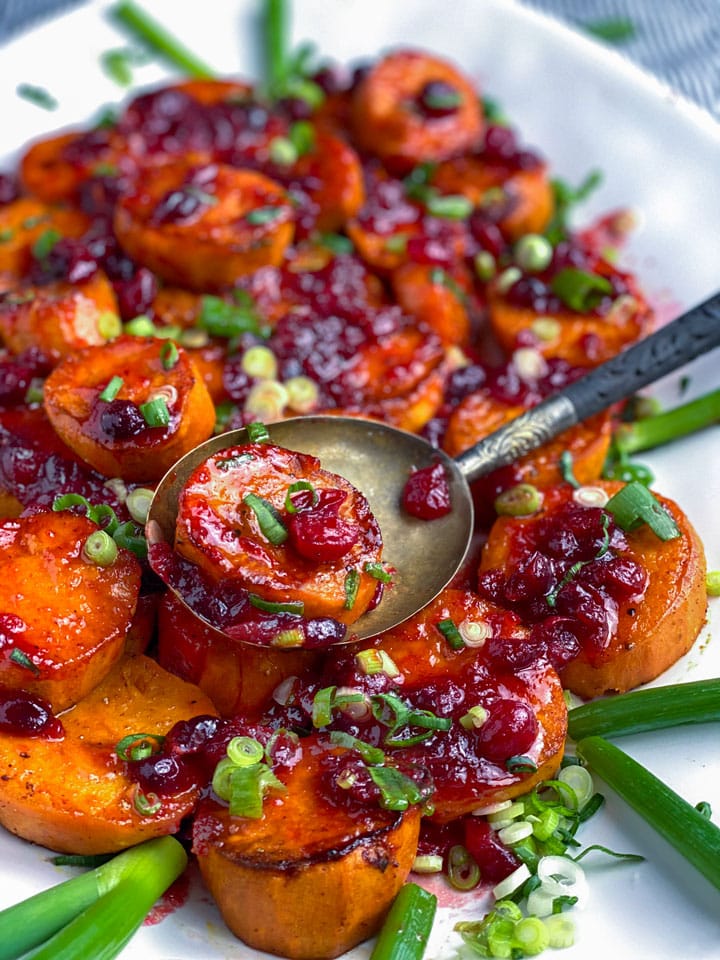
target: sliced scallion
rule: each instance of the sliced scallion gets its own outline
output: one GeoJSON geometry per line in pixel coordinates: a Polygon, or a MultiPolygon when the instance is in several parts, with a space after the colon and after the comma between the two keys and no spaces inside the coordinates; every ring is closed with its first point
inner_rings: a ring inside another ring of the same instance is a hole
{"type": "Polygon", "coordinates": [[[660,539],[665,541],[679,537],[681,533],[675,521],[647,487],[636,480],[627,484],[609,499],[605,507],[606,511],[612,514],[617,524],[626,531],[631,531],[646,523],[660,539]]]}
{"type": "Polygon", "coordinates": [[[139,406],[139,411],[148,427],[154,428],[165,427],[170,423],[170,413],[165,398],[158,396],[139,406]]]}
{"type": "Polygon", "coordinates": [[[250,592],[248,599],[252,606],[264,612],[273,613],[287,613],[302,616],[304,612],[304,603],[301,601],[276,602],[266,600],[250,592]]]}
{"type": "Polygon", "coordinates": [[[400,890],[387,916],[372,952],[370,960],[422,960],[432,928],[437,906],[437,899],[434,894],[430,893],[414,883],[406,883],[400,890]]]}
{"type": "Polygon", "coordinates": [[[351,569],[346,574],[344,581],[344,587],[345,597],[344,608],[348,610],[352,610],[357,598],[360,582],[360,574],[357,569],[351,569]]]}
{"type": "Polygon", "coordinates": [[[99,395],[99,399],[102,401],[109,402],[115,399],[117,396],[124,383],[123,377],[117,376],[113,376],[99,395]]]}
{"type": "Polygon", "coordinates": [[[252,510],[256,517],[261,531],[268,541],[274,545],[280,545],[288,539],[288,531],[280,519],[280,515],[271,503],[254,494],[247,494],[243,499],[244,503],[252,510]]]}
{"type": "Polygon", "coordinates": [[[178,67],[187,75],[199,79],[213,79],[216,75],[215,71],[188,49],[163,26],[132,0],[121,0],[110,11],[111,17],[145,45],[173,66],[178,67]]]}
{"type": "Polygon", "coordinates": [[[579,313],[586,313],[593,309],[602,298],[612,293],[612,285],[607,278],[573,267],[566,267],[553,276],[550,282],[550,287],[553,293],[568,307],[572,310],[579,313]]]}

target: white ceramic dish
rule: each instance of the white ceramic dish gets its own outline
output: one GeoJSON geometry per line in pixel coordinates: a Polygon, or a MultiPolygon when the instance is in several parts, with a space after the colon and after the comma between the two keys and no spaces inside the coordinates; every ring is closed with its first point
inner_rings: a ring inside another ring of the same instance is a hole
{"type": "MultiPolygon", "coordinates": [[[[639,274],[650,297],[665,320],[720,287],[720,186],[715,175],[720,161],[720,128],[707,116],[611,51],[511,2],[500,0],[459,0],[441,5],[428,0],[389,4],[386,0],[304,0],[295,4],[295,39],[313,39],[319,50],[340,60],[365,58],[398,43],[422,46],[454,58],[502,105],[529,144],[539,146],[557,174],[577,184],[592,167],[604,171],[603,185],[582,210],[583,219],[615,207],[629,207],[640,214],[641,225],[627,248],[625,260],[639,274]]],[[[644,855],[646,862],[628,865],[596,857],[587,861],[591,890],[590,905],[576,916],[577,943],[557,956],[575,960],[602,955],[623,960],[718,960],[719,894],[607,789],[607,806],[584,830],[581,839],[644,855]]],[[[3,113],[0,149],[8,163],[20,144],[57,126],[83,122],[102,104],[119,100],[124,93],[102,73],[98,57],[105,50],[126,45],[126,40],[105,20],[106,3],[92,3],[19,38],[0,52],[3,113]],[[59,108],[50,114],[16,96],[15,86],[23,81],[45,87],[58,98],[59,108]]],[[[240,0],[206,0],[201,4],[179,4],[171,0],[149,0],[144,4],[194,50],[220,70],[257,76],[257,4],[240,0]]],[[[656,488],[683,505],[704,538],[710,569],[720,569],[720,434],[716,428],[643,458],[656,473],[656,488]]],[[[231,937],[196,876],[187,902],[158,923],[144,927],[121,955],[128,960],[259,960],[259,955],[231,937]]],[[[631,737],[621,744],[693,803],[708,800],[720,817],[720,766],[716,728],[707,725],[631,737]]],[[[47,862],[47,852],[2,833],[0,837],[0,905],[4,906],[66,876],[47,862]]],[[[711,600],[708,624],[693,650],[656,683],[681,681],[720,675],[719,600],[711,600]]],[[[452,957],[461,941],[451,928],[459,912],[479,918],[485,899],[456,894],[435,883],[443,905],[427,953],[428,960],[452,957]]],[[[682,373],[691,377],[687,398],[719,383],[718,355],[702,358],[682,373]]],[[[680,372],[665,379],[654,391],[669,407],[680,401],[680,372]]],[[[152,83],[163,77],[163,69],[151,64],[136,71],[137,83],[152,83]]],[[[353,960],[369,955],[367,943],[353,951],[353,960]]]]}

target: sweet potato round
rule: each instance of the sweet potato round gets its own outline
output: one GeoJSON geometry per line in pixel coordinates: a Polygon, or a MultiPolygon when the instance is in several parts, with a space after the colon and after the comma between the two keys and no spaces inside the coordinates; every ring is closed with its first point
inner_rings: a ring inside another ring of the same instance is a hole
{"type": "Polygon", "coordinates": [[[408,875],[415,857],[421,809],[413,806],[403,813],[368,805],[352,810],[327,802],[318,757],[329,748],[316,737],[303,740],[303,758],[288,774],[280,773],[288,791],[265,801],[263,817],[257,820],[229,816],[227,808],[212,800],[202,802],[194,821],[193,846],[204,879],[230,929],[249,946],[295,960],[329,960],[340,955],[377,932],[393,900],[408,875]]]}
{"type": "Polygon", "coordinates": [[[131,481],[157,481],[182,456],[211,435],[215,421],[214,406],[204,382],[188,353],[178,346],[175,363],[168,369],[162,357],[171,344],[159,339],[124,336],[103,347],[92,347],[76,352],[59,364],[47,379],[44,390],[44,405],[50,421],[59,437],[87,463],[105,476],[122,478],[131,481]],[[105,404],[100,395],[114,377],[118,377],[123,381],[116,398],[140,406],[158,394],[165,398],[171,420],[166,427],[149,427],[137,435],[118,438],[104,433],[94,415],[105,404]]]}
{"type": "Polygon", "coordinates": [[[83,558],[84,543],[99,527],[88,519],[68,512],[46,512],[0,522],[0,635],[29,659],[27,666],[4,655],[0,660],[0,683],[11,689],[25,689],[49,702],[55,711],[64,709],[86,696],[105,676],[122,653],[126,636],[135,612],[140,583],[140,567],[135,557],[126,550],[120,550],[113,564],[104,568],[83,558]]]}
{"type": "Polygon", "coordinates": [[[0,733],[0,824],[18,836],[57,851],[88,855],[114,852],[155,837],[176,832],[199,798],[195,787],[170,798],[164,798],[160,811],[152,815],[140,815],[133,803],[134,787],[116,753],[116,744],[127,735],[142,733],[165,734],[176,722],[202,714],[216,714],[214,706],[198,688],[173,676],[145,656],[123,658],[100,685],[83,700],[60,716],[66,736],[57,741],[0,733]]]}

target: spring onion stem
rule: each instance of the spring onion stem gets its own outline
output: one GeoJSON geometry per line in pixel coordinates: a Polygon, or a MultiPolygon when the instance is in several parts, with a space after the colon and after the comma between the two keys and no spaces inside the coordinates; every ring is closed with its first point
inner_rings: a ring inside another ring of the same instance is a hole
{"type": "Polygon", "coordinates": [[[570,737],[576,741],[588,736],[621,736],[680,725],[715,721],[720,720],[720,679],[716,678],[649,689],[638,690],[604,699],[593,701],[571,709],[568,714],[568,730],[570,737]]]}
{"type": "Polygon", "coordinates": [[[96,868],[48,889],[0,912],[0,960],[13,960],[36,948],[28,957],[58,960],[91,957],[96,960],[115,956],[140,924],[156,900],[181,873],[188,861],[183,847],[172,837],[162,837],[129,849],[96,868]]]}
{"type": "Polygon", "coordinates": [[[111,17],[123,26],[136,38],[175,67],[179,67],[189,76],[199,79],[213,79],[217,73],[188,49],[164,27],[132,0],[121,0],[110,11],[111,17]]]}
{"type": "Polygon", "coordinates": [[[370,960],[422,960],[432,927],[437,905],[437,897],[413,883],[406,883],[399,892],[388,914],[371,955],[370,960]]]}
{"type": "Polygon", "coordinates": [[[684,856],[687,861],[706,877],[716,888],[720,889],[720,829],[653,774],[613,744],[600,737],[592,736],[582,739],[577,746],[578,754],[598,776],[602,778],[662,836],[684,856]]]}
{"type": "Polygon", "coordinates": [[[288,6],[286,0],[265,0],[264,9],[265,68],[267,87],[274,96],[284,89],[287,78],[287,73],[289,46],[288,42],[289,30],[289,19],[288,6]]]}
{"type": "Polygon", "coordinates": [[[614,435],[614,444],[620,453],[629,454],[654,448],[712,425],[720,422],[720,388],[671,410],[639,419],[632,423],[619,425],[614,435]]]}

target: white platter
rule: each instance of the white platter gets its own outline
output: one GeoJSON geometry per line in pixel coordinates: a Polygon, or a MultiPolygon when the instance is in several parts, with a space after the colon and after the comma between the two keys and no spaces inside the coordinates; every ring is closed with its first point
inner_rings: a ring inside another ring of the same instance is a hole
{"type": "MultiPolygon", "coordinates": [[[[557,175],[577,184],[593,167],[603,170],[603,185],[582,209],[583,221],[609,209],[629,207],[639,214],[641,225],[629,243],[624,260],[638,275],[663,320],[703,299],[720,286],[720,129],[708,116],[623,60],[618,54],[516,4],[499,0],[458,0],[440,5],[435,0],[296,0],[295,39],[313,39],[319,50],[339,60],[368,58],[393,44],[417,45],[447,55],[461,64],[502,107],[529,144],[539,147],[557,175]]],[[[564,960],[583,960],[600,954],[620,960],[716,960],[720,955],[720,895],[607,789],[605,809],[583,830],[581,839],[646,856],[644,863],[627,865],[598,858],[588,861],[591,903],[577,918],[576,945],[556,955],[564,960]]],[[[92,3],[22,36],[0,51],[0,95],[3,106],[0,152],[8,163],[22,143],[53,128],[85,121],[103,104],[119,100],[124,92],[103,74],[98,61],[101,52],[127,43],[105,18],[106,3],[92,3]],[[16,96],[15,87],[23,82],[48,88],[60,103],[51,114],[16,96]]],[[[148,0],[144,5],[218,70],[257,76],[257,5],[249,0],[204,0],[203,4],[148,0]]],[[[710,569],[720,569],[720,432],[715,428],[642,458],[656,473],[656,489],[679,502],[703,536],[710,569]]],[[[233,938],[195,876],[188,902],[159,923],[144,927],[122,954],[123,960],[257,960],[261,956],[233,938]]],[[[720,757],[717,728],[707,725],[626,738],[621,745],[693,803],[709,801],[720,818],[720,757]]],[[[67,876],[47,862],[48,852],[1,833],[0,838],[0,907],[67,876]]],[[[676,682],[720,675],[720,600],[711,600],[708,623],[693,650],[656,683],[676,682]]],[[[459,897],[447,892],[426,956],[430,960],[453,957],[461,940],[451,929],[461,900],[466,914],[477,918],[484,903],[471,896],[459,897]]],[[[702,358],[657,386],[654,391],[668,407],[680,402],[680,376],[691,377],[684,400],[720,384],[718,354],[702,358]]],[[[163,77],[161,68],[151,64],[136,71],[137,82],[152,83],[163,77]]],[[[352,952],[353,960],[369,956],[368,943],[352,952]]]]}

